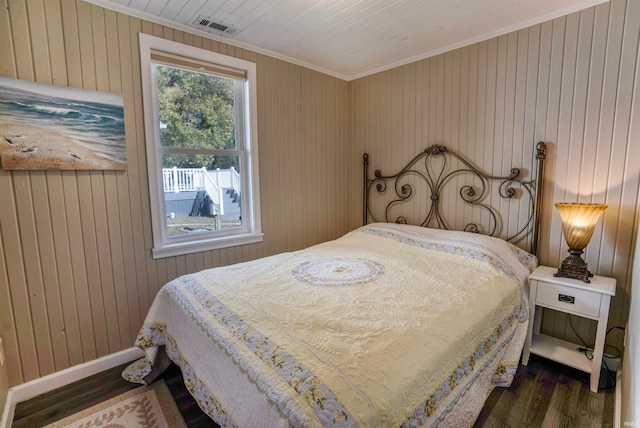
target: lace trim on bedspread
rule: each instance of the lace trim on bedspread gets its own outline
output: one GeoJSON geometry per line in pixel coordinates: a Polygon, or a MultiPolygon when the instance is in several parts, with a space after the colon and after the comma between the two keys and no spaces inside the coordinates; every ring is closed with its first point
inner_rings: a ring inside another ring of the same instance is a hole
{"type": "Polygon", "coordinates": [[[514,245],[507,243],[510,249],[516,256],[522,265],[526,267],[529,271],[529,273],[533,273],[533,272],[538,266],[538,258],[534,255],[514,245]]]}
{"type": "MultiPolygon", "coordinates": [[[[181,370],[185,386],[196,401],[201,409],[206,413],[219,425],[226,428],[234,428],[238,426],[223,407],[220,401],[199,378],[191,364],[181,354],[174,339],[167,331],[167,326],[163,323],[145,323],[138,334],[136,345],[143,349],[164,346],[167,355],[181,370]]],[[[131,364],[123,371],[122,376],[125,380],[135,383],[147,384],[145,379],[152,370],[151,363],[148,358],[144,357],[131,364]]]]}
{"type": "Polygon", "coordinates": [[[492,381],[495,386],[502,387],[509,387],[514,379],[517,369],[519,365],[519,361],[504,361],[499,364],[493,377],[492,381]]]}
{"type": "MultiPolygon", "coordinates": [[[[503,348],[508,345],[515,332],[515,313],[510,315],[498,326],[494,330],[491,335],[479,343],[474,353],[466,358],[462,362],[454,371],[406,420],[402,426],[405,428],[423,426],[436,426],[445,418],[447,414],[467,391],[475,379],[498,355],[503,348]],[[484,362],[477,365],[480,360],[484,362]]],[[[497,370],[502,368],[504,376],[512,370],[502,363],[497,370]]]]}

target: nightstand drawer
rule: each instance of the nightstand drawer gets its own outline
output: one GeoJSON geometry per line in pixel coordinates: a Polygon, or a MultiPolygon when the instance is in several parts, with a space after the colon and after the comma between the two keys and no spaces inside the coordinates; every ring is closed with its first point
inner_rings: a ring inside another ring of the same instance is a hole
{"type": "Polygon", "coordinates": [[[592,292],[575,288],[539,281],[537,289],[536,304],[568,312],[572,312],[594,318],[599,318],[601,294],[596,292],[592,292]]]}

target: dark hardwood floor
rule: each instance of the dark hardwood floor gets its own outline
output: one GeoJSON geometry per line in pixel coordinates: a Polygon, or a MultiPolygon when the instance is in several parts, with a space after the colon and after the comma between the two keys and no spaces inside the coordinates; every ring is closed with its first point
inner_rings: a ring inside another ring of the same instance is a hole
{"type": "MultiPolygon", "coordinates": [[[[613,376],[608,376],[604,370],[601,379],[601,389],[597,394],[589,391],[588,375],[533,355],[528,366],[520,366],[512,386],[508,388],[496,388],[489,397],[474,427],[613,427],[614,397],[613,376]]],[[[139,386],[123,380],[120,376],[122,366],[101,373],[68,386],[18,404],[15,410],[13,427],[38,428],[139,386]]],[[[188,426],[194,428],[218,427],[199,408],[184,386],[179,369],[174,364],[162,376],[171,391],[183,417],[188,426]]]]}
{"type": "Polygon", "coordinates": [[[590,376],[585,373],[534,355],[532,355],[527,366],[520,365],[510,388],[494,388],[486,403],[473,428],[519,427],[613,427],[615,398],[615,374],[603,369],[600,378],[600,387],[598,393],[591,392],[589,386],[590,376]]]}

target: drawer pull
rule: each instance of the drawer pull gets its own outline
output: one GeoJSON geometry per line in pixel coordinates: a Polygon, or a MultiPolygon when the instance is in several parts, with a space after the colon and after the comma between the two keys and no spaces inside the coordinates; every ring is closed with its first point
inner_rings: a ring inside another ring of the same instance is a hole
{"type": "Polygon", "coordinates": [[[573,304],[575,303],[575,298],[576,297],[562,294],[559,294],[558,297],[558,301],[566,303],[573,304]]]}

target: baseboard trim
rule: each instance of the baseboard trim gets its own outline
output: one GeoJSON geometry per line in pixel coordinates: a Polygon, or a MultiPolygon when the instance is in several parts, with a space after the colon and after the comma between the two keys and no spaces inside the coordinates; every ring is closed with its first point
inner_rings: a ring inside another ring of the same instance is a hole
{"type": "Polygon", "coordinates": [[[0,428],[10,428],[12,423],[16,404],[65,386],[84,378],[135,360],[144,356],[143,350],[133,347],[91,361],[74,366],[68,368],[16,386],[9,389],[5,405],[0,422],[0,428]]]}
{"type": "Polygon", "coordinates": [[[614,407],[614,428],[621,428],[622,410],[622,366],[623,365],[619,364],[616,374],[615,398],[614,407]]]}

